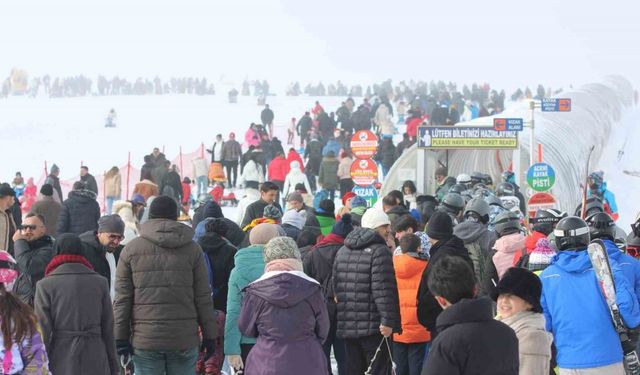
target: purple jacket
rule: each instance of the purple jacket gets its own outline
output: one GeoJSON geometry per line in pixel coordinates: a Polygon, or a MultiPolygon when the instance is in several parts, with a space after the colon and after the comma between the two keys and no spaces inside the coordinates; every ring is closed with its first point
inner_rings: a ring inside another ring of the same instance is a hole
{"type": "Polygon", "coordinates": [[[246,373],[252,375],[272,375],[291,374],[328,375],[327,361],[321,346],[329,332],[329,320],[325,302],[318,283],[301,272],[292,271],[290,272],[268,272],[246,288],[238,324],[242,334],[248,337],[257,337],[257,342],[247,358],[246,373]]]}

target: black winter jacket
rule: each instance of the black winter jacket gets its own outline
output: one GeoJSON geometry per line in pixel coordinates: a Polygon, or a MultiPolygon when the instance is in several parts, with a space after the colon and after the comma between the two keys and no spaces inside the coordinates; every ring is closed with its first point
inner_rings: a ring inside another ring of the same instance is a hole
{"type": "Polygon", "coordinates": [[[494,319],[491,300],[484,298],[479,299],[464,299],[446,309],[437,319],[437,328],[440,333],[432,343],[431,349],[422,371],[423,375],[439,374],[498,375],[519,375],[519,361],[518,340],[513,330],[505,324],[494,319]]]}
{"type": "Polygon", "coordinates": [[[333,287],[338,303],[337,309],[338,313],[337,336],[341,338],[359,338],[379,334],[379,328],[381,324],[392,328],[394,332],[401,332],[401,325],[398,292],[393,264],[392,255],[383,238],[373,230],[365,228],[357,228],[346,237],[344,246],[338,251],[333,268],[333,287]]]}
{"type": "Polygon", "coordinates": [[[91,191],[98,195],[98,189],[97,182],[94,176],[90,174],[88,174],[80,177],[80,180],[84,182],[86,184],[86,188],[91,191]]]}
{"type": "Polygon", "coordinates": [[[430,331],[433,339],[437,335],[436,324],[436,320],[442,309],[435,299],[433,295],[429,290],[427,283],[428,275],[431,269],[438,259],[445,255],[450,255],[459,256],[468,261],[473,269],[473,263],[466,249],[462,240],[456,236],[452,236],[449,240],[442,240],[433,245],[430,250],[430,259],[428,264],[423,273],[420,283],[417,296],[418,304],[417,309],[418,321],[430,331]]]}
{"type": "Polygon", "coordinates": [[[15,258],[19,269],[19,275],[13,289],[16,295],[24,302],[33,306],[33,299],[35,295],[36,284],[44,277],[46,267],[53,257],[53,240],[50,236],[46,235],[38,239],[30,242],[22,239],[15,242],[14,247],[15,258]]]}
{"type": "Polygon", "coordinates": [[[213,286],[216,288],[217,292],[213,299],[215,308],[226,313],[227,307],[227,303],[228,285],[230,274],[235,265],[234,261],[234,257],[238,249],[226,239],[216,233],[208,232],[197,242],[209,259],[213,273],[213,286]]]}
{"type": "Polygon", "coordinates": [[[69,198],[62,203],[62,209],[57,224],[56,235],[58,236],[64,233],[72,233],[79,235],[87,231],[95,231],[98,227],[97,223],[100,217],[100,209],[99,205],[95,199],[95,194],[88,190],[76,190],[69,193],[69,198]]]}
{"type": "MultiPolygon", "coordinates": [[[[100,244],[97,238],[97,231],[88,231],[79,236],[83,244],[83,250],[84,256],[93,267],[94,271],[106,278],[109,285],[111,288],[111,270],[108,262],[106,258],[106,248],[100,244]]],[[[119,245],[113,252],[116,264],[117,266],[121,252],[124,246],[119,245]]]]}
{"type": "MultiPolygon", "coordinates": [[[[254,219],[263,217],[264,208],[270,204],[259,198],[259,201],[254,202],[247,206],[245,214],[241,225],[239,226],[242,228],[251,223],[254,219]]],[[[282,212],[282,208],[276,201],[272,204],[282,212]]]]}

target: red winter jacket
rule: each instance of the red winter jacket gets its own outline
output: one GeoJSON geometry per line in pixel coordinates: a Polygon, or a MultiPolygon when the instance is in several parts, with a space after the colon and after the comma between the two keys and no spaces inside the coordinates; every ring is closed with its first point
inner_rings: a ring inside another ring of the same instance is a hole
{"type": "Polygon", "coordinates": [[[191,193],[191,188],[189,184],[184,182],[182,182],[182,193],[183,191],[182,198],[182,202],[183,204],[187,204],[189,202],[191,193]]]}
{"type": "Polygon", "coordinates": [[[269,179],[271,181],[285,181],[286,177],[289,172],[290,167],[289,166],[289,162],[284,157],[280,156],[273,159],[269,165],[268,169],[269,179]]]}
{"type": "MultiPolygon", "coordinates": [[[[525,241],[525,245],[527,254],[531,254],[535,247],[538,241],[543,238],[547,238],[547,236],[540,232],[532,231],[530,235],[526,237],[525,241]]],[[[513,265],[515,266],[523,255],[522,252],[516,252],[514,255],[513,265]]]]}
{"type": "Polygon", "coordinates": [[[418,126],[423,122],[422,118],[418,117],[417,117],[410,119],[409,122],[408,121],[406,131],[410,138],[415,139],[417,136],[418,130],[418,126]]]}

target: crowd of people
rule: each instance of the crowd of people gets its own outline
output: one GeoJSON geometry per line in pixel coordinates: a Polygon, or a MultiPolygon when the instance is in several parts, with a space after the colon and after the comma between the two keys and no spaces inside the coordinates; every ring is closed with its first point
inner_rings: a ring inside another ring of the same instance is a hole
{"type": "MultiPolygon", "coordinates": [[[[158,148],[144,158],[140,179],[130,197],[123,197],[119,170],[115,167],[106,174],[107,212],[103,215],[96,200],[98,187],[87,166],[65,200],[55,164],[36,198],[36,186],[17,175],[12,184],[0,184],[0,250],[0,291],[0,315],[3,345],[3,373],[119,374],[121,370],[137,374],[230,374],[230,369],[247,374],[401,374],[625,374],[623,358],[627,351],[614,328],[586,249],[593,239],[602,239],[611,262],[620,314],[630,330],[640,325],[640,218],[628,234],[616,225],[617,206],[600,170],[590,174],[586,199],[571,214],[548,208],[530,213],[512,171],[504,171],[499,182],[477,170],[451,177],[445,166],[433,171],[438,188],[429,192],[417,191],[415,181],[407,181],[372,205],[352,191],[350,137],[356,130],[373,130],[381,142],[376,157],[385,175],[396,160],[416,139],[409,131],[412,122],[443,125],[454,123],[456,88],[435,86],[435,104],[410,91],[405,109],[402,96],[376,95],[356,107],[350,97],[335,112],[327,113],[319,102],[290,127],[304,146],[303,153],[290,141],[288,152],[273,134],[274,111],[267,105],[239,143],[232,132],[226,141],[220,133],[209,150],[211,158],[197,157],[192,162],[194,180],[185,179],[158,148]],[[234,188],[238,199],[235,218],[223,214],[225,188],[234,188]],[[408,128],[399,144],[392,142],[401,113],[408,128]]],[[[476,87],[460,99],[500,109],[499,100],[486,88],[476,87]]],[[[474,116],[469,107],[458,114],[474,116]]]]}

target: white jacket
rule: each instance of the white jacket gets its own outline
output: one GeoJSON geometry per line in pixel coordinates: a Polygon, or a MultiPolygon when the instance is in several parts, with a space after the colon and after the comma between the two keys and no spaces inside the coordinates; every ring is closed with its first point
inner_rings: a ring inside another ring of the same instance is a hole
{"type": "Polygon", "coordinates": [[[196,178],[202,176],[208,176],[209,168],[209,163],[204,159],[199,157],[192,160],[193,168],[193,178],[196,178]]]}
{"type": "Polygon", "coordinates": [[[391,119],[388,107],[384,104],[381,104],[378,108],[375,114],[374,121],[379,128],[381,133],[384,135],[387,134],[391,134],[391,135],[395,133],[395,128],[391,119]]]}
{"type": "Polygon", "coordinates": [[[252,203],[260,199],[260,192],[255,189],[248,188],[244,190],[245,196],[239,201],[236,213],[236,222],[239,226],[242,224],[247,207],[252,203]]]}
{"type": "Polygon", "coordinates": [[[301,171],[300,166],[298,161],[292,161],[290,164],[290,171],[287,175],[285,179],[283,190],[283,196],[286,198],[290,192],[294,192],[296,184],[304,184],[306,190],[310,193],[311,191],[310,185],[307,176],[301,171]]]}
{"type": "Polygon", "coordinates": [[[259,183],[264,183],[264,173],[262,170],[262,166],[256,163],[252,160],[249,160],[244,167],[242,174],[239,178],[238,183],[244,185],[246,181],[255,181],[259,183]]]}
{"type": "Polygon", "coordinates": [[[132,208],[132,204],[127,201],[116,201],[113,206],[113,213],[118,215],[121,217],[125,224],[124,238],[120,244],[125,245],[133,239],[138,237],[138,231],[135,219],[133,213],[132,208]]]}

